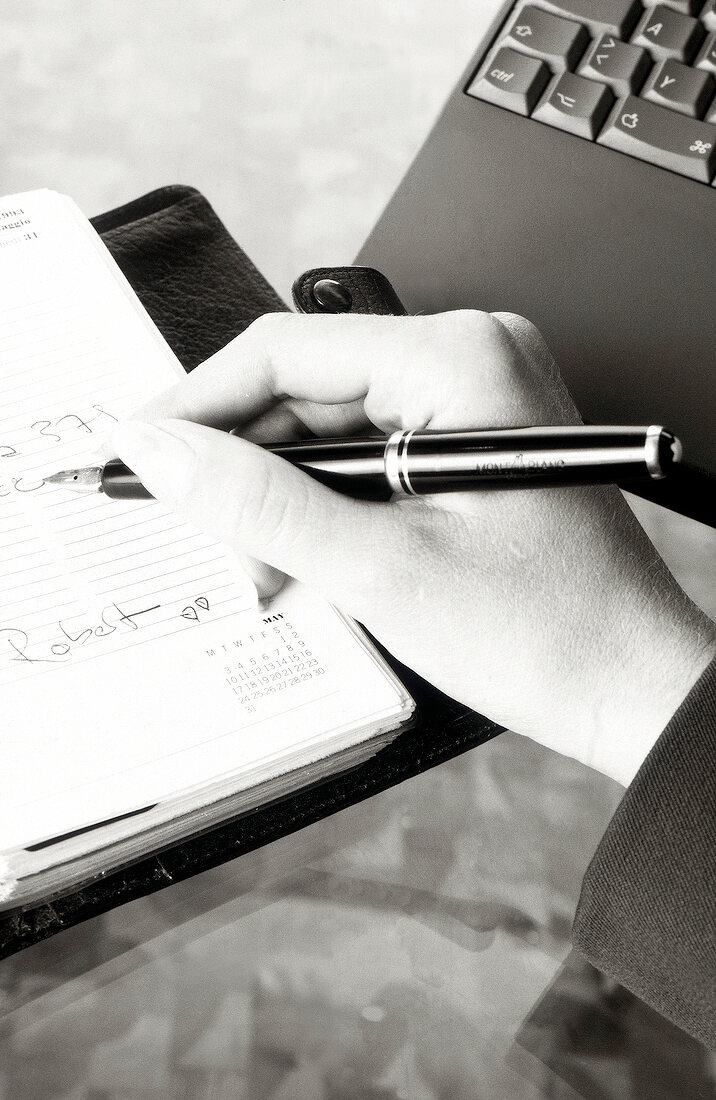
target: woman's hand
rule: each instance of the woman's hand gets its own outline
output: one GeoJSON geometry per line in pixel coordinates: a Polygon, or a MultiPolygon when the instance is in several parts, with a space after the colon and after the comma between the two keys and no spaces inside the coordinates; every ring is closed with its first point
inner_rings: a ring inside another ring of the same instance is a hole
{"type": "Polygon", "coordinates": [[[377,503],[349,500],[251,442],[275,442],[299,435],[341,435],[372,429],[469,429],[580,422],[540,334],[516,315],[463,312],[408,318],[274,314],[265,316],[187,378],[118,427],[114,441],[119,454],[152,493],[197,526],[238,550],[306,582],[367,626],[391,652],[445,692],[504,725],[627,782],[716,649],[715,626],[692,605],[676,584],[615,487],[486,490],[377,503]],[[226,433],[239,425],[243,438],[226,433]]]}

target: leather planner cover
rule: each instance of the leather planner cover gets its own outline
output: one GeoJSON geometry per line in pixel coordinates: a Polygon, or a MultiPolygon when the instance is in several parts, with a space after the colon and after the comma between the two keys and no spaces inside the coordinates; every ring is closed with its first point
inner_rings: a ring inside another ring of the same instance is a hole
{"type": "MultiPolygon", "coordinates": [[[[418,722],[361,767],[160,851],[154,853],[75,892],[33,908],[7,911],[0,919],[0,959],[82,921],[218,865],[305,826],[444,761],[501,733],[501,728],[445,696],[386,654],[418,705],[418,722]]],[[[231,237],[204,197],[195,188],[169,185],[91,220],[153,319],[187,371],[213,354],[262,314],[288,308],[231,237]]],[[[307,312],[323,308],[313,290],[319,280],[338,280],[348,291],[331,311],[398,313],[405,311],[387,280],[377,272],[358,268],[325,268],[300,275],[293,290],[297,307],[307,312]]]]}

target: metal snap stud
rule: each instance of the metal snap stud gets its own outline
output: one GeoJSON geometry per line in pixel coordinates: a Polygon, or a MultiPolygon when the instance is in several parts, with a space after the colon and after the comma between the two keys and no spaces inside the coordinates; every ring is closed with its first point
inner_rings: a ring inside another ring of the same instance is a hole
{"type": "Polygon", "coordinates": [[[321,279],[316,282],[312,289],[312,296],[317,305],[324,311],[334,313],[340,313],[350,311],[352,304],[352,297],[347,287],[334,279],[321,279]]]}

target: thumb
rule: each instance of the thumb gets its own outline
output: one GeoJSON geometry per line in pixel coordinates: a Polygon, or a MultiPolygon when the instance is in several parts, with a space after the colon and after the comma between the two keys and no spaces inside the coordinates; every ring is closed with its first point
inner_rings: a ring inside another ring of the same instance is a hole
{"type": "Polygon", "coordinates": [[[394,551],[399,560],[401,543],[395,510],[385,504],[354,500],[333,491],[279,457],[243,439],[197,424],[171,418],[148,423],[127,420],[117,425],[111,441],[117,453],[153,495],[197,527],[245,555],[252,556],[321,590],[327,598],[355,612],[375,594],[376,576],[373,567],[376,557],[389,562],[394,551]]]}

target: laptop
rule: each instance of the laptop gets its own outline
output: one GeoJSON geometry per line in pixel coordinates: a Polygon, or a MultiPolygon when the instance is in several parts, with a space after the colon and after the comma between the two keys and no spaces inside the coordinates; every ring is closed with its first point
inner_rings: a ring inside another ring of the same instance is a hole
{"type": "Polygon", "coordinates": [[[506,3],[459,79],[439,119],[356,260],[379,269],[390,278],[410,313],[469,308],[520,313],[535,323],[546,339],[586,422],[608,424],[663,424],[683,439],[686,466],[678,479],[625,487],[716,527],[716,6],[716,0],[666,0],[646,6],[636,0],[512,0],[506,3]]]}

